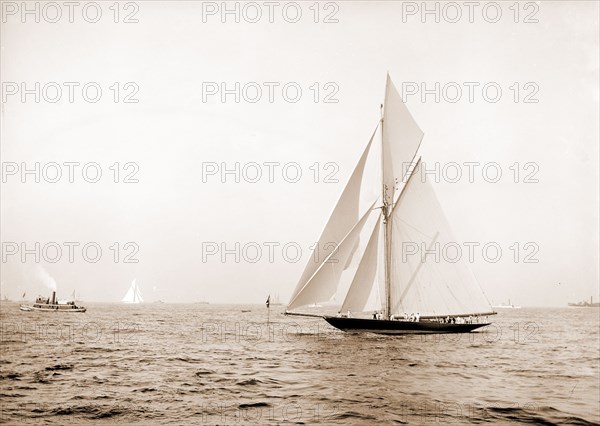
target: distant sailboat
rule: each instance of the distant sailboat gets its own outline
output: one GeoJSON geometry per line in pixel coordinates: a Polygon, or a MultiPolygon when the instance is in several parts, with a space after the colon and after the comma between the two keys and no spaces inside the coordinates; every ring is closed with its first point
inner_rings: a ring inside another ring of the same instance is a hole
{"type": "Polygon", "coordinates": [[[388,76],[383,114],[326,225],[287,306],[286,315],[321,316],[333,326],[345,331],[364,331],[388,334],[419,333],[455,333],[468,332],[488,324],[476,321],[478,317],[495,314],[468,267],[462,259],[453,262],[432,260],[430,256],[406,256],[404,243],[410,243],[430,252],[436,244],[442,245],[455,242],[432,187],[417,171],[420,164],[417,154],[423,135],[388,76]],[[297,308],[318,307],[320,303],[328,303],[335,297],[343,272],[349,265],[359,245],[359,235],[368,222],[371,232],[356,271],[337,316],[298,312],[297,308]],[[381,132],[381,195],[367,208],[359,213],[359,202],[365,164],[379,128],[381,132]],[[373,300],[372,294],[380,294],[376,312],[365,310],[368,301],[373,300]],[[379,284],[373,292],[376,280],[379,284]]]}
{"type": "Polygon", "coordinates": [[[143,299],[141,295],[140,291],[136,283],[136,279],[134,279],[131,284],[128,291],[121,301],[124,303],[130,303],[134,304],[143,303],[143,299]]]}

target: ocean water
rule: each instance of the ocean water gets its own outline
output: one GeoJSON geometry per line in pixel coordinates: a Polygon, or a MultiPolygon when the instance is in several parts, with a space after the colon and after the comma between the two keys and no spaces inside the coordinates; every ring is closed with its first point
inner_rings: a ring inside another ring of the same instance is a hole
{"type": "Polygon", "coordinates": [[[87,304],[87,314],[19,312],[17,303],[1,303],[0,422],[7,424],[195,424],[199,425],[272,424],[516,424],[600,424],[600,309],[584,308],[500,310],[491,327],[469,334],[395,337],[339,332],[320,319],[282,316],[283,307],[248,306],[187,304],[148,304],[133,306],[110,304],[87,304]]]}

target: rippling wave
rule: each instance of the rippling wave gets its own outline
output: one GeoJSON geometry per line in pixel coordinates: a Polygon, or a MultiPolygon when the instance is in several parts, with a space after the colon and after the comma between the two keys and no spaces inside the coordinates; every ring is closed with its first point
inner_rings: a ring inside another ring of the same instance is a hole
{"type": "Polygon", "coordinates": [[[503,312],[493,318],[494,324],[479,332],[466,335],[441,335],[396,337],[338,332],[322,320],[285,317],[272,309],[268,318],[265,306],[234,306],[150,304],[137,306],[90,304],[86,314],[38,313],[19,312],[17,304],[1,304],[2,350],[0,358],[0,422],[7,424],[105,424],[357,424],[501,424],[584,425],[599,424],[600,381],[598,311],[593,309],[523,309],[503,312]]]}

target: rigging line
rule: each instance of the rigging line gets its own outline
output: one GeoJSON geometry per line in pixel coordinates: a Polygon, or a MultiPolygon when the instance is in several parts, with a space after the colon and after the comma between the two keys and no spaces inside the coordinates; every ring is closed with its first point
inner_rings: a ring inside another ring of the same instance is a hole
{"type": "MultiPolygon", "coordinates": [[[[425,233],[407,222],[404,220],[400,218],[397,218],[397,220],[402,222],[403,223],[407,226],[415,230],[415,231],[423,236],[431,239],[434,236],[425,233]]],[[[439,233],[439,231],[436,232],[439,233]]]]}
{"type": "MultiPolygon", "coordinates": [[[[450,295],[460,308],[461,311],[469,311],[469,307],[464,304],[462,299],[461,299],[455,294],[449,281],[443,279],[444,275],[442,272],[437,271],[440,277],[440,281],[442,281],[444,285],[447,289],[450,295]]],[[[449,312],[450,308],[446,302],[444,298],[446,308],[449,312]]],[[[460,282],[464,284],[464,281],[459,278],[460,282]]],[[[475,284],[477,285],[476,281],[475,284]]]]}
{"type": "MultiPolygon", "coordinates": [[[[425,262],[419,262],[419,263],[416,268],[406,286],[399,299],[399,303],[401,303],[405,296],[408,291],[413,284],[416,278],[418,273],[425,262]]],[[[439,232],[437,232],[434,237],[429,246],[428,252],[430,249],[431,251],[431,246],[434,244],[437,239],[438,235],[439,237],[439,232]]]]}
{"type": "MultiPolygon", "coordinates": [[[[444,274],[437,269],[435,263],[432,267],[432,275],[436,275],[440,278],[439,279],[447,289],[455,301],[459,302],[459,305],[463,306],[462,305],[457,297],[452,290],[447,280],[444,279],[444,274]]],[[[447,312],[450,312],[450,306],[449,306],[446,298],[441,299],[444,303],[447,312]]]]}
{"type": "Polygon", "coordinates": [[[416,173],[415,173],[420,164],[421,160],[421,156],[419,156],[417,161],[415,162],[415,158],[417,158],[417,154],[423,139],[424,135],[423,133],[416,150],[410,163],[410,164],[416,163],[414,167],[411,171],[410,166],[404,175],[402,181],[405,182],[395,202],[392,198],[391,203],[390,215],[392,214],[396,207],[399,203],[405,191],[409,184],[411,179],[416,173]]]}

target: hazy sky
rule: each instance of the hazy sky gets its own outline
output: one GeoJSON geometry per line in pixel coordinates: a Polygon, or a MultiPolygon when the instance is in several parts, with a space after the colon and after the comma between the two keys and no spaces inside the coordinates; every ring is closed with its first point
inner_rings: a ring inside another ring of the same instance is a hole
{"type": "Polygon", "coordinates": [[[34,13],[22,15],[21,2],[2,2],[1,43],[2,116],[2,292],[12,298],[48,293],[40,275],[42,267],[56,280],[60,296],[76,291],[86,301],[118,301],[135,277],[146,301],[262,302],[270,292],[286,303],[330,212],[379,119],[388,70],[425,135],[420,152],[426,165],[477,162],[473,182],[469,182],[466,165],[458,183],[443,178],[435,188],[459,242],[493,243],[503,249],[499,262],[485,261],[479,248],[470,267],[492,303],[507,301],[526,306],[564,306],[566,302],[599,297],[598,212],[599,69],[598,2],[586,1],[520,3],[504,2],[497,23],[495,6],[483,1],[471,12],[459,1],[459,10],[438,2],[440,17],[422,13],[421,2],[368,2],[276,3],[269,23],[269,8],[262,3],[237,3],[241,15],[221,14],[221,2],[121,2],[118,15],[103,2],[97,23],[95,6],[80,1],[69,23],[69,10],[39,3],[40,23],[34,13]],[[481,168],[490,162],[503,173],[497,184],[484,179],[481,168]],[[238,161],[245,172],[237,183],[233,174],[221,176],[222,165],[232,170],[238,161]],[[88,243],[90,260],[99,246],[103,253],[96,264],[85,259],[81,248],[88,243]],[[35,242],[40,243],[39,264],[31,253],[21,260],[22,247],[35,252],[35,242]],[[33,174],[22,176],[23,166],[32,169],[40,163],[40,183],[33,174]],[[93,180],[97,167],[103,174],[97,183],[86,182],[81,171],[87,163],[85,178],[93,180]],[[57,168],[47,163],[59,163],[63,178],[52,184],[57,168]],[[56,246],[62,246],[62,258],[52,264],[56,246]],[[70,182],[68,162],[79,163],[70,182]],[[68,260],[69,243],[75,243],[73,263],[68,260]],[[221,100],[221,82],[232,92],[221,100]],[[233,251],[221,262],[222,245],[233,251]],[[262,177],[253,183],[257,168],[251,162],[259,164],[262,177]],[[235,83],[239,83],[240,102],[235,102],[235,83]],[[239,243],[240,262],[235,262],[235,243],[239,243]],[[302,258],[296,261],[295,246],[302,249],[302,258]],[[263,254],[253,263],[258,245],[263,254]],[[432,91],[423,100],[421,88],[432,91]],[[97,86],[103,91],[94,104],[97,86]],[[209,256],[208,247],[220,250],[209,256]]]}

